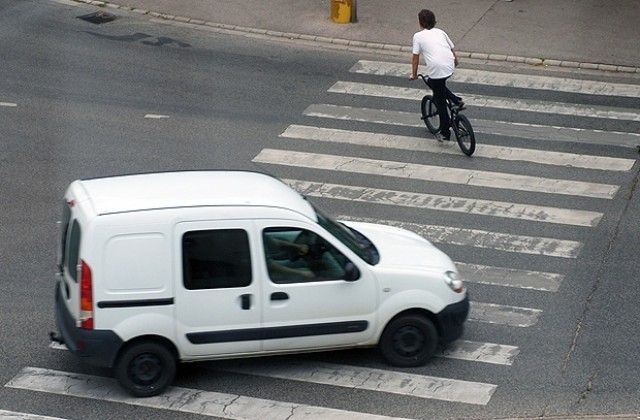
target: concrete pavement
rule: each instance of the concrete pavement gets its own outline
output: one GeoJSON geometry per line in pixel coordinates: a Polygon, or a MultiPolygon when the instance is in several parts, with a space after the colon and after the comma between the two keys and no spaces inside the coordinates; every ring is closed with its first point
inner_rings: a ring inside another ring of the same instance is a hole
{"type": "Polygon", "coordinates": [[[334,23],[331,17],[331,2],[344,0],[117,0],[111,3],[94,0],[77,0],[85,3],[138,12],[181,22],[188,22],[216,27],[310,40],[373,48],[380,48],[410,52],[411,37],[418,30],[417,13],[421,8],[430,8],[437,15],[437,25],[448,33],[462,57],[592,69],[640,74],[640,0],[618,0],[612,3],[599,0],[473,0],[405,0],[398,2],[387,0],[349,0],[357,13],[357,23],[334,23]]]}

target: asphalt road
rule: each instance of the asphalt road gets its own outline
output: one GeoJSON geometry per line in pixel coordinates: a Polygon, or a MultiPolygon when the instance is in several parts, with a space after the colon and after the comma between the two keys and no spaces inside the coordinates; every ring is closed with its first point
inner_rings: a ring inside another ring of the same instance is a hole
{"type": "MultiPolygon", "coordinates": [[[[115,21],[96,25],[77,18],[98,9],[47,2],[0,0],[0,168],[0,285],[0,384],[7,384],[25,365],[108,377],[110,372],[85,366],[65,352],[48,348],[48,332],[53,330],[53,289],[57,247],[57,226],[64,189],[73,179],[123,173],[178,169],[225,168],[260,170],[285,178],[473,198],[598,211],[604,214],[596,228],[576,227],[323,198],[314,199],[333,214],[443,226],[469,226],[482,231],[500,231],[506,224],[520,235],[566,239],[584,244],[576,259],[508,253],[489,247],[472,248],[448,242],[438,246],[458,261],[564,274],[560,289],[554,293],[470,283],[473,300],[542,310],[543,316],[530,328],[513,328],[472,321],[464,338],[474,341],[511,344],[521,349],[517,361],[510,367],[439,359],[410,373],[499,385],[489,404],[482,406],[230,373],[227,362],[203,363],[183,368],[175,384],[179,386],[391,416],[418,418],[479,418],[582,414],[619,414],[640,412],[637,318],[639,229],[638,164],[626,172],[596,171],[505,160],[467,159],[459,154],[431,154],[284,138],[280,135],[292,124],[330,125],[303,114],[311,103],[417,112],[416,104],[405,100],[336,94],[328,91],[339,80],[416,88],[409,80],[349,72],[358,60],[403,61],[402,57],[248,38],[162,24],[134,14],[119,14],[115,21]],[[464,185],[255,162],[255,158],[266,148],[358,157],[373,159],[619,185],[621,190],[611,200],[490,188],[470,189],[464,185]]],[[[0,409],[66,418],[201,418],[196,415],[4,387],[0,387],[0,409]]],[[[585,117],[471,106],[467,113],[475,120],[502,121],[640,134],[639,120],[585,117]]],[[[639,99],[452,82],[454,90],[476,95],[638,110],[639,99]]],[[[634,148],[570,142],[537,141],[512,136],[485,135],[480,139],[490,145],[636,159],[634,148]]],[[[355,351],[304,356],[306,360],[388,369],[374,351],[355,351]]],[[[341,120],[336,127],[405,136],[424,136],[424,129],[341,120]]],[[[635,84],[639,82],[595,73],[579,76],[589,80],[635,84]]],[[[549,75],[542,69],[488,69],[513,74],[549,75]]],[[[468,62],[463,68],[485,70],[468,62]]]]}

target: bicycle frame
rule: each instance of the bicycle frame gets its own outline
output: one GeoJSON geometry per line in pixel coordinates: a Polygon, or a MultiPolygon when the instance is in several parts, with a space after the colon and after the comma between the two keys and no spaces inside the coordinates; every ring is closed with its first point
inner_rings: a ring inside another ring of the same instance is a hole
{"type": "MultiPolygon", "coordinates": [[[[461,109],[448,98],[445,98],[451,125],[457,141],[462,151],[465,155],[470,156],[474,153],[476,145],[474,133],[470,122],[466,116],[460,113],[461,109]]],[[[440,130],[438,110],[431,95],[425,95],[422,100],[421,105],[422,118],[430,132],[435,135],[440,130]],[[438,116],[438,125],[435,124],[435,117],[438,116]]],[[[422,78],[426,85],[431,89],[428,83],[429,79],[420,73],[418,76],[422,78]]]]}

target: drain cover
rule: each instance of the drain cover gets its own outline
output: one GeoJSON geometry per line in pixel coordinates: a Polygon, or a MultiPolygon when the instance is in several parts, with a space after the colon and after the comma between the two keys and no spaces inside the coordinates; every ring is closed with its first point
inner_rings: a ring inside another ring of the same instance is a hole
{"type": "Polygon", "coordinates": [[[78,18],[92,23],[97,24],[107,23],[112,21],[116,19],[116,16],[110,13],[103,11],[100,11],[82,16],[78,16],[78,18]]]}

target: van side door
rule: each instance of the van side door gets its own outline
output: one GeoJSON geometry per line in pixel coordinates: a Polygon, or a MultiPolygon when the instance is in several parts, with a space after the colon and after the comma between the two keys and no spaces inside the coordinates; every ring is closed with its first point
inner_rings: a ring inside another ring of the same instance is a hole
{"type": "Polygon", "coordinates": [[[252,221],[229,221],[185,222],[177,224],[174,231],[174,244],[176,251],[176,324],[178,341],[184,354],[188,356],[209,356],[258,352],[261,348],[260,328],[261,318],[260,285],[254,262],[257,251],[255,241],[251,238],[253,227],[252,221]]]}
{"type": "Polygon", "coordinates": [[[289,351],[346,346],[364,343],[372,339],[378,298],[375,278],[364,262],[357,257],[343,244],[318,226],[292,221],[260,220],[255,222],[262,240],[263,250],[261,266],[265,278],[262,297],[264,338],[263,349],[267,351],[289,351]]]}

